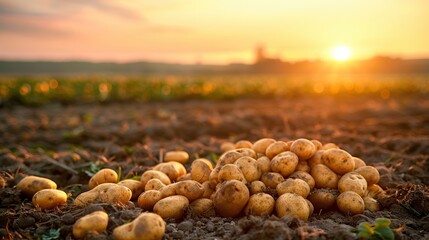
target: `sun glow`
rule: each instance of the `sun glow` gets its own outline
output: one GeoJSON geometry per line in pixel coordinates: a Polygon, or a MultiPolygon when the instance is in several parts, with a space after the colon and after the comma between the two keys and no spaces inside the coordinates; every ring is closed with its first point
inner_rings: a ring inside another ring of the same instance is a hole
{"type": "Polygon", "coordinates": [[[337,46],[332,50],[331,54],[334,59],[338,61],[345,61],[349,59],[351,54],[350,48],[347,46],[337,46]]]}

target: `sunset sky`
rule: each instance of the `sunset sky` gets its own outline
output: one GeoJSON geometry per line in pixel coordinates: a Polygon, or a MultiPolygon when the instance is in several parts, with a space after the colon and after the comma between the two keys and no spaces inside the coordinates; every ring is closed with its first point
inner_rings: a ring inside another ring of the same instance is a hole
{"type": "Polygon", "coordinates": [[[0,59],[40,60],[139,61],[137,60],[189,63],[199,62],[220,64],[234,62],[251,63],[254,59],[253,50],[259,45],[265,46],[268,55],[292,61],[307,59],[329,59],[332,49],[340,45],[348,46],[352,53],[351,58],[358,59],[371,57],[375,55],[388,55],[409,58],[429,58],[429,0],[288,0],[144,0],[125,1],[101,0],[0,0],[0,59]]]}

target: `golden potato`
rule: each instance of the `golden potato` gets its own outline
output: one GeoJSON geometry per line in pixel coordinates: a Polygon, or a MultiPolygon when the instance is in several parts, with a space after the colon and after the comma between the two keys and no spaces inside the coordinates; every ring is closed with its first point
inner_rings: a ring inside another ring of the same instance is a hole
{"type": "Polygon", "coordinates": [[[213,199],[215,210],[218,215],[222,217],[237,217],[246,205],[249,199],[249,191],[245,184],[240,181],[234,180],[223,182],[220,187],[216,192],[213,199]]]}
{"type": "Polygon", "coordinates": [[[53,181],[49,179],[41,177],[35,176],[26,176],[16,185],[17,189],[21,191],[25,196],[31,197],[37,192],[44,189],[55,189],[57,188],[57,184],[53,181]]]}
{"type": "Polygon", "coordinates": [[[165,223],[161,217],[153,213],[148,213],[146,212],[141,214],[135,219],[132,222],[124,224],[115,228],[112,234],[115,240],[161,240],[165,233],[165,223]]]}
{"type": "Polygon", "coordinates": [[[34,194],[32,200],[33,205],[43,210],[46,209],[51,209],[56,207],[60,205],[66,204],[67,200],[67,195],[64,191],[53,189],[42,189],[34,194]]]}
{"type": "Polygon", "coordinates": [[[355,163],[355,168],[354,168],[355,170],[361,167],[367,166],[366,165],[366,163],[361,159],[356,157],[352,157],[355,163]]]}
{"type": "Polygon", "coordinates": [[[313,140],[310,141],[314,144],[314,145],[316,148],[316,150],[321,150],[323,146],[323,144],[318,140],[313,139],[313,140]]]}
{"type": "Polygon", "coordinates": [[[274,189],[276,188],[278,184],[284,181],[284,177],[281,174],[272,172],[267,172],[269,173],[266,173],[261,176],[261,180],[265,185],[267,187],[274,189]]]}
{"type": "Polygon", "coordinates": [[[288,151],[280,153],[271,160],[270,169],[274,172],[280,173],[283,177],[287,177],[294,172],[298,164],[298,158],[296,154],[292,152],[288,151]]]}
{"type": "Polygon", "coordinates": [[[257,215],[255,216],[269,215],[271,214],[273,210],[275,205],[275,201],[273,197],[271,195],[264,193],[258,193],[251,196],[250,197],[248,202],[244,210],[244,211],[246,215],[257,215]]]}
{"type": "Polygon", "coordinates": [[[191,179],[196,181],[202,183],[209,180],[210,175],[213,169],[213,167],[210,161],[209,160],[200,158],[193,161],[191,167],[190,173],[191,175],[191,179]]]}
{"type": "Polygon", "coordinates": [[[339,210],[344,213],[347,214],[351,214],[353,215],[362,213],[365,209],[365,205],[363,200],[362,197],[358,194],[352,191],[348,191],[341,193],[337,198],[336,202],[339,210]]]}
{"type": "Polygon", "coordinates": [[[271,160],[267,157],[265,156],[261,156],[263,157],[259,157],[256,161],[257,161],[257,164],[261,172],[261,174],[263,174],[271,171],[270,164],[271,164],[271,160]]]}
{"type": "Polygon", "coordinates": [[[201,197],[204,193],[204,189],[202,185],[198,182],[193,180],[187,180],[179,182],[178,182],[174,184],[176,189],[176,194],[181,195],[187,197],[189,201],[192,201],[197,199],[201,197]]]}
{"type": "Polygon", "coordinates": [[[334,172],[340,175],[343,175],[354,170],[355,164],[355,162],[350,154],[343,150],[339,149],[332,148],[324,151],[321,158],[323,163],[328,167],[334,172]]]}
{"type": "Polygon", "coordinates": [[[310,188],[309,185],[304,181],[305,180],[288,178],[283,182],[277,185],[276,190],[279,196],[286,193],[294,193],[303,197],[304,198],[306,198],[310,192],[310,188]]]}
{"type": "Polygon", "coordinates": [[[260,139],[253,144],[252,148],[256,153],[265,154],[267,147],[273,143],[277,141],[271,138],[263,138],[261,139],[260,139]]]}
{"type": "Polygon", "coordinates": [[[111,183],[103,183],[90,190],[91,191],[84,192],[77,196],[74,201],[74,205],[79,206],[85,206],[97,201],[101,202],[114,204],[119,203],[124,204],[128,202],[132,197],[132,193],[130,189],[126,187],[111,183]]]}
{"type": "Polygon", "coordinates": [[[131,179],[125,179],[127,180],[123,180],[119,182],[118,181],[118,185],[128,187],[132,192],[132,198],[130,199],[136,199],[144,190],[143,186],[142,186],[140,181],[135,180],[131,179]]]}
{"type": "Polygon", "coordinates": [[[203,196],[202,194],[201,198],[210,198],[215,191],[214,190],[211,186],[210,181],[205,181],[207,182],[202,183],[202,186],[204,190],[203,196]]]}
{"type": "Polygon", "coordinates": [[[307,161],[299,161],[297,166],[295,170],[296,171],[301,171],[309,173],[311,170],[310,166],[308,165],[307,161]]]}
{"type": "Polygon", "coordinates": [[[177,162],[182,164],[186,164],[187,163],[189,159],[189,155],[187,152],[183,151],[169,151],[165,153],[164,158],[164,162],[177,162]]]}
{"type": "Polygon", "coordinates": [[[378,171],[375,167],[369,166],[364,166],[355,170],[355,172],[356,172],[363,176],[367,182],[368,186],[371,185],[376,184],[378,183],[380,179],[380,175],[378,171]]]}
{"type": "Polygon", "coordinates": [[[138,197],[138,201],[137,202],[139,207],[147,211],[152,211],[154,206],[158,201],[162,199],[162,195],[160,191],[154,190],[149,190],[144,192],[138,197]]]}
{"type": "Polygon", "coordinates": [[[246,140],[239,140],[241,141],[237,141],[235,144],[235,148],[238,149],[243,148],[247,148],[252,149],[253,144],[250,141],[246,140]]]}
{"type": "Polygon", "coordinates": [[[313,177],[308,173],[303,171],[297,171],[295,172],[288,177],[291,178],[299,179],[304,180],[309,186],[311,191],[313,189],[315,185],[315,181],[313,177]]]}
{"type": "Polygon", "coordinates": [[[184,215],[186,209],[189,205],[189,200],[185,197],[180,195],[176,195],[174,196],[170,196],[160,200],[154,205],[153,209],[154,213],[158,214],[159,215],[164,219],[172,218],[177,219],[181,219],[184,215]]]}
{"type": "Polygon", "coordinates": [[[95,211],[78,219],[73,226],[73,236],[78,239],[84,238],[85,237],[91,232],[100,233],[104,232],[107,228],[109,217],[108,219],[108,214],[103,211],[95,211]]]}
{"type": "Polygon", "coordinates": [[[278,217],[288,216],[297,217],[303,221],[307,221],[310,215],[310,209],[308,204],[306,200],[302,197],[296,194],[290,193],[285,193],[278,198],[276,202],[276,210],[278,217]]]}
{"type": "Polygon", "coordinates": [[[255,159],[257,158],[257,155],[255,151],[251,149],[247,148],[241,148],[234,150],[243,156],[247,156],[255,159]]]}
{"type": "Polygon", "coordinates": [[[174,184],[167,185],[163,187],[158,190],[159,191],[161,192],[162,198],[164,198],[178,194],[176,192],[176,184],[178,183],[172,183],[174,184]]]}
{"type": "Polygon", "coordinates": [[[241,153],[237,152],[237,150],[233,149],[235,150],[232,150],[228,151],[221,155],[217,163],[220,167],[227,164],[232,164],[239,158],[243,156],[241,153]]]}
{"type": "Polygon", "coordinates": [[[256,160],[250,157],[245,156],[236,160],[235,165],[237,165],[248,183],[256,180],[259,180],[261,176],[261,172],[259,168],[256,160]]]}
{"type": "Polygon", "coordinates": [[[141,177],[141,184],[144,188],[145,187],[148,181],[152,179],[159,179],[163,184],[167,185],[171,183],[171,181],[169,177],[164,173],[156,170],[148,170],[144,172],[141,177]]]}
{"type": "Polygon", "coordinates": [[[190,203],[189,208],[195,213],[199,215],[202,215],[207,217],[211,216],[215,216],[213,200],[205,198],[200,198],[190,203]]]}
{"type": "Polygon", "coordinates": [[[266,187],[264,183],[261,181],[254,181],[252,182],[251,183],[250,190],[250,194],[252,195],[258,193],[262,193],[266,191],[266,187]]]}
{"type": "Polygon", "coordinates": [[[337,174],[334,173],[331,169],[326,166],[322,164],[316,164],[311,170],[311,175],[315,181],[315,186],[318,188],[330,188],[335,189],[337,188],[338,180],[339,180],[337,174]]]}
{"type": "Polygon", "coordinates": [[[221,166],[216,166],[210,174],[209,179],[210,187],[214,190],[220,181],[218,177],[219,175],[220,169],[221,171],[221,166]]]}
{"type": "Polygon", "coordinates": [[[226,152],[232,150],[236,149],[235,148],[235,144],[231,142],[225,142],[223,143],[222,143],[220,147],[221,151],[225,153],[226,152]]]}
{"type": "Polygon", "coordinates": [[[286,143],[282,141],[278,141],[271,144],[266,148],[265,155],[270,159],[272,159],[280,153],[284,152],[289,151],[289,147],[288,147],[287,143],[286,143]]]}
{"type": "Polygon", "coordinates": [[[166,186],[162,181],[156,178],[155,178],[148,180],[144,188],[144,191],[153,190],[159,190],[165,186],[166,186]]]}
{"type": "Polygon", "coordinates": [[[170,180],[174,182],[175,181],[181,177],[187,174],[186,167],[185,169],[184,165],[178,162],[173,161],[171,162],[167,162],[161,163],[157,165],[152,169],[155,170],[162,172],[167,175],[170,179],[170,180]]]}
{"type": "Polygon", "coordinates": [[[323,153],[326,150],[319,150],[317,151],[316,151],[314,155],[309,159],[308,158],[307,163],[312,169],[315,165],[319,164],[323,164],[321,157],[323,153]]]}
{"type": "Polygon", "coordinates": [[[332,143],[327,143],[322,146],[322,150],[335,149],[339,149],[339,148],[336,144],[332,143]]]}
{"type": "Polygon", "coordinates": [[[310,212],[309,216],[311,216],[312,215],[314,211],[314,207],[312,203],[307,199],[305,199],[308,205],[310,212]]]}
{"type": "Polygon", "coordinates": [[[191,173],[188,173],[178,178],[176,181],[177,181],[192,180],[191,173]]]}
{"type": "Polygon", "coordinates": [[[358,194],[362,197],[366,193],[367,189],[367,183],[364,177],[359,174],[355,172],[349,172],[341,177],[338,182],[338,189],[340,193],[348,191],[352,191],[357,193],[358,194]]]}
{"type": "Polygon", "coordinates": [[[315,210],[326,210],[331,208],[335,205],[336,201],[336,195],[334,195],[333,191],[329,189],[314,189],[316,190],[312,191],[308,197],[308,199],[312,204],[313,205],[315,210]]]}
{"type": "Polygon", "coordinates": [[[310,140],[302,138],[301,138],[294,141],[291,146],[290,151],[294,153],[298,156],[299,160],[304,161],[310,158],[314,155],[317,150],[315,145],[310,140]]]}
{"type": "Polygon", "coordinates": [[[365,210],[375,211],[379,211],[381,207],[377,200],[371,197],[367,196],[366,196],[364,197],[363,198],[364,203],[365,207],[365,210]]]}
{"type": "Polygon", "coordinates": [[[222,182],[228,180],[238,180],[244,182],[242,183],[247,183],[247,182],[243,174],[237,165],[233,164],[227,164],[223,166],[219,172],[218,178],[220,182],[222,182]]]}
{"type": "Polygon", "coordinates": [[[96,174],[91,177],[88,184],[88,188],[91,189],[92,189],[97,186],[104,183],[117,183],[118,179],[118,175],[117,174],[114,170],[110,169],[100,169],[96,174]]]}
{"type": "Polygon", "coordinates": [[[375,199],[378,199],[386,197],[385,191],[378,185],[377,184],[373,184],[369,186],[368,186],[367,190],[367,194],[370,198],[371,197],[375,199]]]}

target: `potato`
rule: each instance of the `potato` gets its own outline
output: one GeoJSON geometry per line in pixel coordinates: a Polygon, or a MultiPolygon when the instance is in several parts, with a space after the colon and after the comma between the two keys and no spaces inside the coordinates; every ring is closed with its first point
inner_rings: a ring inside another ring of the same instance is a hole
{"type": "Polygon", "coordinates": [[[304,180],[309,186],[311,191],[313,189],[315,185],[315,181],[313,177],[308,173],[303,171],[297,171],[295,172],[288,177],[291,178],[304,180]]]}
{"type": "Polygon", "coordinates": [[[355,170],[355,172],[356,172],[363,176],[367,182],[368,186],[371,185],[378,183],[380,179],[380,175],[378,171],[375,167],[369,166],[364,166],[355,170]]]}
{"type": "Polygon", "coordinates": [[[223,143],[222,143],[220,147],[221,151],[225,153],[226,152],[232,150],[236,149],[235,148],[235,144],[231,142],[225,142],[223,143]]]}
{"type": "Polygon", "coordinates": [[[261,176],[261,180],[265,185],[267,187],[274,189],[276,188],[278,184],[284,181],[284,177],[281,174],[272,172],[267,172],[269,173],[266,173],[261,176]]]}
{"type": "Polygon", "coordinates": [[[67,200],[67,195],[64,191],[53,189],[42,189],[34,194],[32,200],[33,206],[38,207],[43,210],[46,209],[51,209],[56,207],[60,205],[66,204],[67,200]]]}
{"type": "Polygon", "coordinates": [[[189,173],[186,174],[180,177],[175,181],[179,181],[177,182],[187,180],[192,180],[191,174],[189,173]]]}
{"type": "Polygon", "coordinates": [[[266,156],[262,156],[256,160],[257,162],[257,164],[261,172],[261,174],[263,174],[271,171],[270,164],[271,164],[271,160],[267,157],[266,156]]]}
{"type": "Polygon", "coordinates": [[[202,183],[209,180],[210,175],[213,169],[213,167],[210,161],[209,160],[200,158],[193,161],[191,167],[190,173],[191,175],[191,179],[196,181],[202,183]]]}
{"type": "Polygon", "coordinates": [[[278,141],[269,145],[266,149],[265,154],[269,159],[273,159],[274,157],[280,153],[284,152],[289,151],[289,147],[288,147],[287,143],[286,143],[282,141],[278,141]]]}
{"type": "Polygon", "coordinates": [[[266,191],[266,187],[264,183],[261,181],[254,181],[252,182],[251,183],[250,190],[250,194],[252,195],[258,193],[262,193],[266,191]]]}
{"type": "Polygon", "coordinates": [[[141,214],[135,219],[132,222],[124,224],[115,228],[112,234],[115,240],[161,240],[165,233],[165,223],[161,217],[156,214],[152,213],[145,213],[147,212],[141,214]]]}
{"type": "Polygon", "coordinates": [[[88,184],[88,188],[91,189],[92,189],[97,186],[104,183],[117,183],[118,179],[118,175],[117,174],[114,170],[110,169],[100,169],[96,174],[91,177],[88,184]]]}
{"type": "Polygon", "coordinates": [[[147,211],[152,211],[154,206],[158,201],[162,199],[162,195],[160,191],[154,190],[149,190],[144,192],[138,197],[138,201],[137,202],[139,207],[147,211]]]}
{"type": "Polygon", "coordinates": [[[367,189],[367,183],[364,177],[363,177],[359,174],[355,172],[351,172],[344,175],[339,179],[338,184],[338,189],[340,193],[348,191],[352,191],[357,193],[358,194],[362,197],[366,193],[367,189]]]}
{"type": "Polygon", "coordinates": [[[49,179],[41,177],[35,176],[26,176],[16,185],[17,189],[21,191],[25,196],[31,197],[37,192],[44,189],[55,189],[57,188],[57,184],[53,181],[49,179]]]}
{"type": "Polygon", "coordinates": [[[183,151],[169,151],[165,153],[164,158],[164,162],[177,162],[182,164],[186,164],[187,163],[189,159],[189,155],[187,152],[183,151]]]}
{"type": "Polygon", "coordinates": [[[322,146],[322,150],[335,149],[339,149],[339,148],[336,144],[332,143],[327,143],[322,146]]]}
{"type": "Polygon", "coordinates": [[[232,164],[239,158],[243,156],[242,154],[238,152],[234,149],[224,153],[224,154],[221,155],[218,161],[219,166],[221,167],[227,164],[232,164]]]}
{"type": "Polygon", "coordinates": [[[294,193],[303,197],[304,198],[306,198],[310,192],[310,188],[309,185],[304,181],[305,180],[288,178],[283,182],[277,185],[276,190],[279,196],[286,193],[294,193]]]}
{"type": "Polygon", "coordinates": [[[307,163],[312,169],[315,165],[319,164],[323,164],[321,157],[323,153],[326,150],[319,150],[317,151],[316,151],[314,155],[309,159],[308,158],[307,163]]]}
{"type": "Polygon", "coordinates": [[[143,186],[142,186],[140,181],[135,180],[131,179],[125,179],[127,180],[123,180],[119,182],[118,181],[118,185],[128,187],[132,192],[132,198],[130,199],[136,199],[144,190],[143,186]]]}
{"type": "Polygon", "coordinates": [[[167,185],[163,187],[158,190],[159,191],[161,192],[162,198],[164,198],[178,194],[176,192],[176,184],[178,183],[172,183],[174,184],[167,185]]]}
{"type": "Polygon", "coordinates": [[[318,140],[313,139],[313,140],[310,141],[314,144],[314,145],[316,148],[316,150],[321,150],[323,146],[323,144],[318,140]]]}
{"type": "Polygon", "coordinates": [[[220,181],[218,177],[219,175],[220,169],[221,171],[221,166],[216,166],[210,174],[209,179],[210,187],[214,190],[220,181]]]}
{"type": "Polygon", "coordinates": [[[169,177],[164,173],[156,170],[148,170],[144,172],[141,177],[141,185],[145,188],[146,185],[149,180],[154,179],[159,179],[163,184],[167,185],[171,183],[171,181],[169,177]]]}
{"type": "Polygon", "coordinates": [[[237,165],[248,183],[254,181],[259,180],[261,176],[261,172],[257,164],[256,160],[250,157],[246,156],[245,156],[236,160],[235,165],[237,165]]]}
{"type": "Polygon", "coordinates": [[[176,194],[181,195],[187,197],[189,201],[192,201],[197,199],[201,197],[204,193],[204,189],[202,185],[198,182],[193,180],[187,180],[179,182],[178,182],[174,184],[176,189],[176,194]]]}
{"type": "Polygon", "coordinates": [[[290,151],[294,153],[298,156],[299,160],[304,161],[310,158],[314,155],[317,150],[316,146],[309,140],[307,139],[301,138],[294,141],[291,146],[290,151]]]}
{"type": "Polygon", "coordinates": [[[209,181],[207,181],[203,183],[202,182],[202,186],[204,190],[203,196],[202,194],[201,198],[210,198],[211,195],[215,192],[213,188],[211,188],[211,185],[209,181]]]}
{"type": "Polygon", "coordinates": [[[340,149],[336,149],[335,148],[324,151],[321,158],[323,163],[333,171],[339,175],[343,175],[354,170],[355,164],[355,163],[351,155],[345,151],[340,149]]]}
{"type": "Polygon", "coordinates": [[[246,215],[257,215],[255,216],[269,215],[271,214],[273,210],[275,205],[275,201],[273,197],[271,195],[264,193],[258,193],[251,196],[250,197],[248,202],[244,210],[244,211],[246,215]]]}
{"type": "Polygon", "coordinates": [[[213,200],[205,198],[201,198],[192,202],[189,206],[191,210],[195,213],[199,215],[207,216],[215,216],[213,200]]]}
{"type": "Polygon", "coordinates": [[[152,178],[154,179],[150,179],[146,184],[144,188],[144,191],[153,190],[159,190],[165,186],[166,186],[162,181],[156,178],[152,178]]]}
{"type": "Polygon", "coordinates": [[[174,182],[175,181],[181,177],[187,174],[186,168],[182,164],[178,162],[172,161],[173,162],[161,163],[159,164],[154,167],[153,170],[156,170],[162,172],[167,175],[170,179],[170,180],[174,182]]]}
{"type": "Polygon", "coordinates": [[[243,174],[237,165],[233,164],[225,164],[221,169],[218,176],[219,181],[222,182],[228,180],[238,180],[244,182],[242,183],[247,183],[247,182],[243,174]]]}
{"type": "Polygon", "coordinates": [[[276,210],[278,217],[288,216],[297,217],[303,221],[307,221],[310,215],[310,209],[308,204],[304,198],[296,194],[292,193],[285,193],[278,198],[276,202],[276,210]]]}
{"type": "Polygon", "coordinates": [[[241,148],[234,150],[243,156],[247,156],[255,159],[257,158],[257,155],[255,151],[251,149],[247,148],[241,148]]]}
{"type": "Polygon", "coordinates": [[[308,205],[310,212],[309,216],[311,216],[312,215],[314,211],[314,207],[312,203],[307,199],[305,199],[308,205]]]}
{"type": "Polygon", "coordinates": [[[249,199],[249,191],[245,184],[240,181],[236,180],[230,180],[222,183],[220,187],[216,192],[213,199],[215,210],[218,215],[222,217],[237,217],[246,205],[249,199]]]}
{"type": "Polygon", "coordinates": [[[354,168],[355,170],[361,167],[367,166],[366,165],[366,163],[361,159],[356,157],[352,157],[355,163],[355,168],[354,168]]]}
{"type": "Polygon", "coordinates": [[[319,211],[320,210],[327,210],[331,208],[335,205],[336,201],[336,196],[331,189],[316,189],[310,193],[308,197],[308,199],[312,204],[313,205],[315,210],[319,211]]]}
{"type": "Polygon", "coordinates": [[[338,180],[339,180],[337,174],[334,173],[331,169],[326,166],[322,164],[316,164],[311,170],[311,176],[314,178],[315,182],[315,186],[318,188],[328,188],[335,189],[337,188],[338,180]]]}
{"type": "Polygon", "coordinates": [[[252,148],[256,153],[265,154],[267,147],[273,143],[277,141],[271,138],[263,138],[261,139],[260,139],[253,144],[252,148]]]}
{"type": "Polygon", "coordinates": [[[380,205],[377,200],[376,200],[373,198],[366,196],[364,197],[363,198],[364,203],[365,207],[365,210],[375,211],[379,211],[380,209],[380,205]]]}
{"type": "Polygon", "coordinates": [[[308,165],[307,161],[299,161],[297,166],[295,170],[296,171],[301,171],[309,173],[311,170],[310,166],[308,165]]]}
{"type": "Polygon", "coordinates": [[[283,177],[287,177],[294,172],[298,164],[298,158],[296,154],[292,152],[288,151],[279,154],[272,159],[271,162],[270,166],[272,171],[275,172],[280,173],[283,177]]]}
{"type": "Polygon", "coordinates": [[[74,201],[74,205],[79,206],[85,206],[97,201],[101,202],[114,204],[118,203],[125,204],[131,199],[132,193],[130,189],[126,187],[111,183],[103,183],[90,190],[91,191],[84,192],[77,196],[74,201]]]}
{"type": "Polygon", "coordinates": [[[252,149],[253,144],[250,141],[246,140],[239,140],[241,141],[237,141],[235,144],[235,148],[238,149],[243,148],[247,148],[252,149]]]}
{"type": "Polygon", "coordinates": [[[373,184],[373,185],[368,186],[367,190],[367,194],[370,198],[371,197],[375,199],[378,199],[386,197],[385,191],[378,185],[377,184],[373,184]]]}
{"type": "Polygon", "coordinates": [[[361,196],[358,194],[352,191],[348,191],[341,193],[337,198],[336,202],[339,210],[344,213],[347,214],[351,214],[353,215],[362,213],[365,209],[365,205],[363,200],[361,196]]]}
{"type": "Polygon", "coordinates": [[[103,211],[95,211],[78,219],[73,226],[73,235],[75,238],[80,239],[86,237],[90,232],[99,233],[97,234],[104,232],[107,228],[109,217],[108,219],[108,214],[103,211]]]}
{"type": "Polygon", "coordinates": [[[189,199],[184,196],[178,195],[174,195],[176,196],[170,196],[160,200],[154,205],[153,211],[164,219],[172,218],[177,219],[181,219],[184,215],[186,209],[189,205],[189,199]]]}

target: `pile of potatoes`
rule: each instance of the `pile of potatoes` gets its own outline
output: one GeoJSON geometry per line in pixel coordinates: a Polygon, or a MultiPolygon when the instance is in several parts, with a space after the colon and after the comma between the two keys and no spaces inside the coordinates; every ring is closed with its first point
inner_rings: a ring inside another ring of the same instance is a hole
{"type": "MultiPolygon", "coordinates": [[[[130,179],[119,181],[117,173],[111,169],[102,169],[91,178],[88,184],[89,191],[81,193],[74,199],[73,204],[77,206],[84,206],[97,202],[116,204],[125,204],[130,201],[135,201],[145,212],[131,222],[116,228],[113,232],[115,239],[161,239],[165,231],[164,219],[182,219],[186,211],[205,216],[237,217],[241,215],[270,215],[274,213],[279,217],[294,216],[306,222],[314,211],[323,211],[337,207],[342,212],[350,215],[361,213],[365,210],[377,211],[381,208],[377,200],[384,195],[383,189],[377,185],[380,178],[378,170],[371,166],[367,166],[363,160],[353,156],[332,143],[323,144],[318,140],[299,139],[292,141],[280,141],[270,138],[263,138],[253,143],[243,140],[233,143],[225,143],[221,145],[222,154],[213,166],[212,162],[204,158],[194,159],[188,172],[184,165],[189,161],[189,154],[183,151],[167,152],[163,157],[164,161],[143,173],[139,181],[130,179]]],[[[24,194],[33,195],[33,204],[45,210],[65,203],[67,199],[66,193],[55,192],[56,184],[49,180],[45,182],[36,177],[26,177],[17,186],[24,194]],[[48,194],[57,196],[46,203],[48,194]],[[49,194],[42,191],[50,191],[49,194]]],[[[80,218],[74,225],[73,233],[76,238],[83,238],[90,232],[102,232],[106,230],[109,216],[103,212],[96,212],[80,218]]]]}

